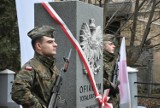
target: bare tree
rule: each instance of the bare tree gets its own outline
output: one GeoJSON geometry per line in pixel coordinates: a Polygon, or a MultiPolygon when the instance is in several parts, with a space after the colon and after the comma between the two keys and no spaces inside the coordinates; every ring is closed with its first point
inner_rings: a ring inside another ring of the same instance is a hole
{"type": "Polygon", "coordinates": [[[127,58],[128,64],[130,66],[134,65],[144,50],[145,49],[154,48],[160,45],[157,41],[154,41],[160,37],[160,32],[155,26],[154,28],[155,24],[157,27],[160,26],[160,1],[158,0],[137,0],[133,1],[129,0],[123,0],[123,2],[114,2],[111,0],[106,0],[104,6],[104,20],[105,18],[104,27],[104,33],[110,33],[114,34],[118,36],[124,36],[126,37],[128,41],[128,45],[127,49],[128,59],[127,58]],[[111,12],[110,8],[112,8],[111,6],[117,7],[115,8],[118,9],[113,11],[115,12],[111,12]],[[112,24],[115,22],[120,22],[120,26],[115,25],[117,24],[112,24]],[[128,3],[131,3],[133,9],[130,8],[128,3]],[[108,14],[110,15],[105,15],[108,14]],[[115,28],[117,29],[112,29],[115,28]]]}

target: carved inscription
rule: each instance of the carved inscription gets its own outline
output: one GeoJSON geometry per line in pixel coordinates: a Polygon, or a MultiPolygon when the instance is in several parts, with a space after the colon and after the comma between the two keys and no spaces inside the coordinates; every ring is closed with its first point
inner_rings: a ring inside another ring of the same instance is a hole
{"type": "MultiPolygon", "coordinates": [[[[80,102],[86,101],[91,99],[95,98],[95,94],[93,92],[92,86],[90,85],[82,85],[84,86],[80,86],[79,89],[80,96],[79,99],[80,97],[80,102]]],[[[98,90],[101,90],[102,88],[102,84],[101,83],[97,83],[96,85],[98,90]]]]}

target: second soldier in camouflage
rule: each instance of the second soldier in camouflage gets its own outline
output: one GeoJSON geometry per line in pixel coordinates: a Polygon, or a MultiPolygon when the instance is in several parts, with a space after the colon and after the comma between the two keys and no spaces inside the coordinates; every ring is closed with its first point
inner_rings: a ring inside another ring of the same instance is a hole
{"type": "Polygon", "coordinates": [[[115,42],[115,36],[111,34],[105,34],[103,38],[103,48],[104,46],[103,51],[103,73],[104,71],[103,76],[103,86],[104,90],[106,89],[110,89],[109,96],[110,98],[109,103],[112,103],[113,104],[113,108],[119,108],[119,94],[118,96],[119,92],[118,85],[114,85],[113,82],[114,71],[116,62],[115,51],[116,46],[114,42],[115,42]]]}

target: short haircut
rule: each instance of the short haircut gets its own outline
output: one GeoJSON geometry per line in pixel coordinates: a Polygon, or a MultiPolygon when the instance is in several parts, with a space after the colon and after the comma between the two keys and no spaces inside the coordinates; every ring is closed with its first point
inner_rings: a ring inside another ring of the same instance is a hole
{"type": "Polygon", "coordinates": [[[35,46],[37,42],[40,42],[40,44],[43,40],[43,36],[39,36],[41,37],[34,37],[36,38],[32,39],[31,43],[32,45],[32,47],[35,51],[35,46]]]}

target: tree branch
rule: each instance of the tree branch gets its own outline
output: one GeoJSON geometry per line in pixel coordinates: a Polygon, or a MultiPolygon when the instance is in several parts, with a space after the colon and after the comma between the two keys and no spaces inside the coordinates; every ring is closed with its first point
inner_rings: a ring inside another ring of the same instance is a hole
{"type": "Polygon", "coordinates": [[[155,5],[158,5],[160,2],[159,0],[155,5]]]}
{"type": "Polygon", "coordinates": [[[140,0],[136,0],[135,7],[134,15],[133,22],[133,26],[131,31],[131,35],[130,44],[131,47],[134,46],[134,43],[136,31],[137,19],[139,8],[138,9],[139,1],[140,0]]]}
{"type": "Polygon", "coordinates": [[[149,46],[149,50],[151,48],[157,47],[155,46],[160,46],[160,43],[157,44],[149,46]]]}
{"type": "Polygon", "coordinates": [[[146,40],[149,41],[154,38],[160,36],[160,33],[146,40]]]}
{"type": "Polygon", "coordinates": [[[149,33],[150,29],[151,22],[153,17],[156,5],[154,4],[156,4],[156,0],[151,1],[153,2],[152,5],[153,3],[150,15],[148,21],[146,28],[144,32],[142,40],[140,44],[140,51],[141,51],[143,47],[149,33]]]}
{"type": "Polygon", "coordinates": [[[143,0],[139,6],[137,10],[141,10],[140,9],[147,0],[143,0]]]}
{"type": "Polygon", "coordinates": [[[136,1],[135,5],[136,3],[135,8],[135,13],[134,11],[135,15],[134,13],[133,26],[131,31],[131,35],[130,46],[134,46],[134,43],[136,31],[137,22],[138,14],[140,12],[138,12],[142,6],[143,6],[146,1],[147,0],[143,0],[140,4],[139,6],[139,0],[136,0],[136,1]]]}
{"type": "Polygon", "coordinates": [[[151,23],[157,21],[159,18],[160,20],[160,15],[157,19],[156,17],[154,20],[153,19],[151,23]]]}

